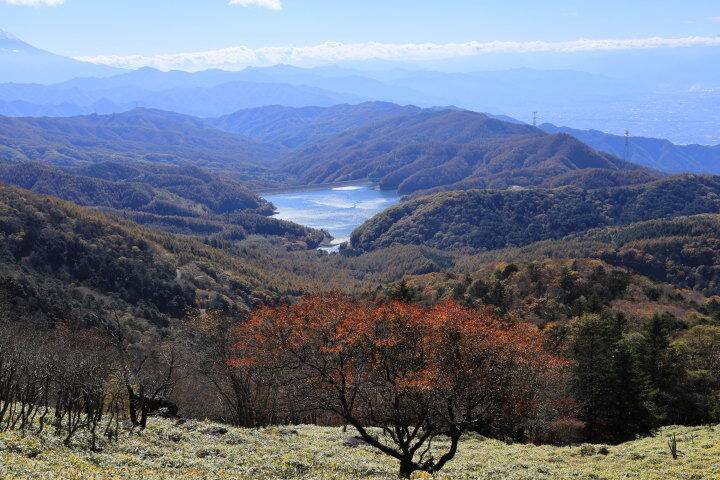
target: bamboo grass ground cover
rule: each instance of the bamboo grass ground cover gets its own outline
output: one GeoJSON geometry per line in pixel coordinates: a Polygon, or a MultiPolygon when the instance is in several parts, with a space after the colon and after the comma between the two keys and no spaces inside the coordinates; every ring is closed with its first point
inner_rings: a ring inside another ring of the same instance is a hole
{"type": "MultiPolygon", "coordinates": [[[[63,446],[62,439],[49,435],[38,436],[30,433],[8,432],[0,434],[0,479],[83,480],[206,480],[227,479],[246,480],[302,478],[307,479],[391,479],[396,477],[397,462],[365,446],[350,448],[343,443],[353,432],[343,432],[338,428],[307,426],[293,427],[298,433],[273,428],[256,430],[227,427],[225,434],[209,433],[216,424],[190,421],[178,426],[171,420],[153,419],[144,433],[122,434],[118,441],[101,443],[94,451],[88,448],[89,438],[79,435],[69,447],[63,446]]],[[[514,480],[620,480],[720,480],[720,427],[701,427],[665,427],[654,436],[615,446],[607,446],[608,454],[597,453],[601,446],[592,445],[561,447],[508,444],[474,435],[464,437],[457,456],[435,479],[514,480]],[[668,444],[672,434],[676,435],[680,457],[673,461],[668,444]]],[[[415,478],[432,478],[428,475],[416,473],[415,478]]],[[[438,441],[436,447],[443,448],[443,441],[438,441]]]]}

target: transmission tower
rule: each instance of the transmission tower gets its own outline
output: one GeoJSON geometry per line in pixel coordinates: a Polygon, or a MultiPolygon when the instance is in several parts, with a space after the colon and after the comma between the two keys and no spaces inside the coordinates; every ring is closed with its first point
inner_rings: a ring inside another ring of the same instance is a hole
{"type": "Polygon", "coordinates": [[[537,125],[538,112],[534,111],[533,114],[533,119],[532,124],[535,128],[537,125]]]}
{"type": "Polygon", "coordinates": [[[630,134],[629,130],[625,130],[625,134],[624,151],[623,158],[625,161],[629,161],[630,147],[630,134]]]}

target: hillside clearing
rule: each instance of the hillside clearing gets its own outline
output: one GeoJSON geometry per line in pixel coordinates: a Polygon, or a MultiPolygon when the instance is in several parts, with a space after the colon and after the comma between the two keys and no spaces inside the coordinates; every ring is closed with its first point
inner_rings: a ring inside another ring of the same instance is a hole
{"type": "MultiPolygon", "coordinates": [[[[121,479],[169,480],[174,479],[279,479],[294,478],[317,479],[387,479],[396,478],[396,461],[365,447],[347,447],[344,442],[353,432],[344,433],[338,428],[307,426],[294,427],[298,433],[280,429],[255,430],[226,427],[228,431],[223,434],[211,433],[216,424],[190,421],[178,426],[169,420],[153,419],[144,433],[121,436],[119,441],[106,444],[97,452],[81,447],[88,440],[78,435],[75,447],[63,447],[61,439],[48,435],[23,435],[13,432],[0,434],[0,479],[102,480],[121,479]]],[[[598,446],[557,447],[508,444],[472,435],[464,437],[457,456],[436,479],[524,480],[548,479],[639,480],[720,479],[720,427],[709,427],[665,427],[654,436],[616,446],[608,446],[609,455],[597,454],[598,446]],[[676,433],[679,449],[684,455],[674,461],[670,455],[666,440],[676,433]]]]}

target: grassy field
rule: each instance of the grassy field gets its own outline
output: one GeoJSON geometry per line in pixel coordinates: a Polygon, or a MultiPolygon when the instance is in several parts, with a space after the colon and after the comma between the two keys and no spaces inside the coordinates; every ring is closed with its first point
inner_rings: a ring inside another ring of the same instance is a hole
{"type": "MultiPolygon", "coordinates": [[[[215,424],[191,421],[176,427],[172,421],[154,419],[144,434],[123,435],[117,442],[105,444],[97,452],[84,448],[85,439],[78,437],[74,447],[63,447],[60,439],[52,436],[23,435],[19,433],[0,433],[0,479],[88,480],[135,479],[153,480],[160,479],[280,479],[295,478],[318,479],[394,479],[397,466],[394,461],[364,446],[353,448],[344,445],[344,440],[353,432],[343,433],[340,429],[309,426],[297,427],[297,434],[284,434],[277,429],[255,430],[229,428],[227,433],[220,435],[208,432],[215,424]]],[[[436,479],[518,480],[555,479],[720,480],[720,427],[670,427],[662,430],[655,436],[616,446],[608,446],[609,454],[596,453],[598,446],[555,447],[507,444],[473,435],[464,438],[457,456],[436,479]],[[683,455],[677,461],[671,458],[667,444],[668,437],[674,432],[683,455]]],[[[416,478],[431,478],[417,473],[416,478]]]]}

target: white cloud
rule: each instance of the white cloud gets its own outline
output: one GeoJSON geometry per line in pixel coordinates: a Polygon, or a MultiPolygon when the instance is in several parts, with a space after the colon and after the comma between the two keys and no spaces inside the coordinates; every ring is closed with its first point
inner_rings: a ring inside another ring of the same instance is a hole
{"type": "Polygon", "coordinates": [[[58,6],[64,3],[66,0],[4,0],[8,5],[27,6],[37,7],[46,6],[58,6]]]}
{"type": "Polygon", "coordinates": [[[273,10],[282,10],[282,4],[280,0],[230,0],[229,3],[231,5],[238,5],[246,7],[249,6],[254,6],[268,9],[273,10]]]}
{"type": "Polygon", "coordinates": [[[709,20],[714,21],[720,22],[720,16],[715,16],[717,17],[710,17],[709,20]]]}
{"type": "Polygon", "coordinates": [[[545,42],[541,41],[519,42],[479,42],[436,44],[432,43],[414,44],[385,44],[374,42],[351,44],[330,42],[319,45],[302,47],[286,46],[264,47],[254,49],[242,46],[204,52],[149,56],[134,55],[128,56],[114,56],[78,57],[79,60],[125,68],[137,68],[148,66],[164,70],[175,69],[193,71],[211,68],[238,69],[248,66],[265,66],[283,63],[299,65],[329,63],[346,60],[362,60],[377,59],[406,61],[449,58],[495,53],[566,52],[601,51],[687,47],[698,46],[720,46],[720,37],[701,37],[667,38],[654,37],[642,39],[618,39],[596,40],[583,39],[564,42],[545,42]]]}

